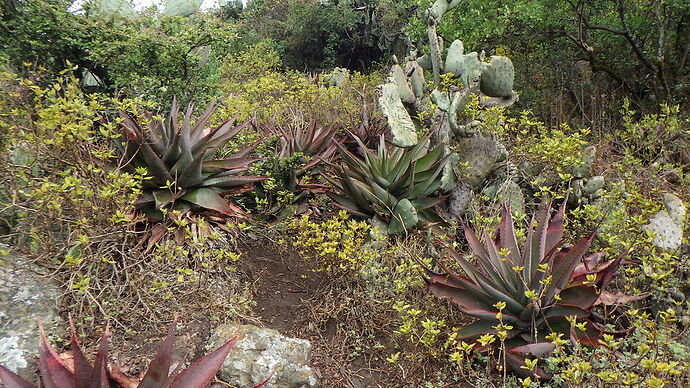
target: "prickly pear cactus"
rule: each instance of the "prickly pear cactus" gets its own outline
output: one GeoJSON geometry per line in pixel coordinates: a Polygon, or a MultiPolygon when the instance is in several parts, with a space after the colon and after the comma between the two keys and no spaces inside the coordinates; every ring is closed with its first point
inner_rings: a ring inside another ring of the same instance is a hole
{"type": "Polygon", "coordinates": [[[513,94],[514,70],[512,62],[509,58],[498,56],[492,56],[489,65],[484,67],[481,76],[480,89],[482,93],[490,97],[501,97],[508,98],[513,94]]]}
{"type": "MultiPolygon", "coordinates": [[[[450,192],[465,192],[467,188],[475,190],[481,189],[486,179],[504,158],[505,148],[491,137],[482,136],[480,132],[481,122],[474,120],[462,120],[462,114],[473,95],[478,95],[480,104],[487,106],[509,106],[517,101],[517,95],[513,90],[515,74],[511,59],[495,55],[485,62],[484,51],[465,53],[465,46],[461,40],[454,40],[442,59],[444,41],[436,34],[436,28],[444,14],[458,5],[462,0],[435,0],[427,10],[427,32],[429,52],[418,57],[416,49],[411,50],[410,55],[400,64],[393,65],[386,84],[379,86],[379,106],[387,120],[394,144],[399,147],[410,147],[418,143],[417,128],[427,127],[434,131],[433,144],[443,143],[447,153],[455,152],[443,174],[443,190],[450,192]],[[441,87],[441,77],[449,74],[458,80],[457,86],[441,87]],[[424,70],[430,71],[434,86],[429,88],[425,81],[424,70]],[[460,168],[463,162],[469,164],[467,169],[460,168]],[[463,190],[455,189],[463,186],[463,190]]],[[[457,210],[464,206],[452,206],[457,210]]]]}
{"type": "Polygon", "coordinates": [[[653,243],[662,249],[673,250],[677,249],[681,246],[683,237],[683,226],[686,216],[686,208],[681,200],[673,194],[668,193],[663,195],[663,201],[666,209],[657,212],[643,228],[651,233],[655,235],[653,243]]]}
{"type": "Polygon", "coordinates": [[[394,145],[405,148],[411,147],[417,144],[418,140],[416,132],[416,128],[400,97],[398,86],[394,82],[390,82],[383,85],[379,86],[379,93],[378,104],[388,123],[392,136],[394,145]]]}

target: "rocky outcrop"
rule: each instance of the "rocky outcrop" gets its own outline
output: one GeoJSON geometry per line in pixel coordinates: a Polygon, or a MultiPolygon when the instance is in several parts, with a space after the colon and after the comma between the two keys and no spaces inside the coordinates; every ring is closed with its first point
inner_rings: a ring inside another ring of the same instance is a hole
{"type": "Polygon", "coordinates": [[[41,321],[49,333],[58,333],[64,326],[57,310],[57,304],[62,292],[58,284],[46,277],[41,275],[28,263],[26,259],[10,251],[7,246],[0,246],[0,251],[5,254],[0,255],[0,364],[15,372],[28,378],[33,378],[34,374],[37,345],[39,336],[37,322],[41,321]]]}

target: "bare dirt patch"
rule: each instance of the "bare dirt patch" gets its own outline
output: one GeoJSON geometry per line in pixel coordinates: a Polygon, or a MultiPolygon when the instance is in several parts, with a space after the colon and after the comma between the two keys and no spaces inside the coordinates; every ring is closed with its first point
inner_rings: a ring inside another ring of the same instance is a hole
{"type": "MultiPolygon", "coordinates": [[[[350,321],[346,315],[346,305],[353,302],[351,293],[335,285],[326,274],[315,272],[309,262],[303,259],[299,253],[290,247],[280,246],[270,240],[254,241],[245,248],[239,271],[253,284],[255,305],[253,310],[264,326],[275,329],[285,335],[308,339],[312,344],[312,367],[319,378],[322,387],[387,387],[400,386],[400,380],[391,380],[391,373],[382,368],[385,364],[378,362],[372,364],[371,355],[362,351],[351,341],[352,331],[348,326],[357,324],[350,321]],[[338,302],[336,298],[343,298],[343,302],[338,302]]],[[[375,342],[377,338],[368,338],[375,342]]],[[[357,331],[363,334],[360,327],[357,331]]]]}

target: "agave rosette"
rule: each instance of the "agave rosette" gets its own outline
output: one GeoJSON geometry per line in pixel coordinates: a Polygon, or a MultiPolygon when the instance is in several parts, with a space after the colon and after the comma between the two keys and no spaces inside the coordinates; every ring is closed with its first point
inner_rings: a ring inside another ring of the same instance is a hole
{"type": "Polygon", "coordinates": [[[448,159],[441,144],[427,151],[428,135],[416,145],[409,149],[394,147],[388,150],[382,135],[376,153],[366,147],[357,136],[352,135],[364,153],[363,161],[342,146],[337,145],[343,164],[335,171],[336,179],[323,175],[340,193],[330,192],[326,194],[341,208],[356,216],[370,218],[374,217],[387,224],[387,232],[391,234],[401,233],[423,222],[443,222],[433,208],[446,198],[435,194],[442,184],[441,176],[448,159]]]}
{"type": "MultiPolygon", "coordinates": [[[[524,246],[519,248],[509,207],[504,207],[502,219],[494,238],[485,231],[483,245],[468,226],[464,227],[465,236],[473,254],[474,264],[446,244],[446,249],[462,269],[466,276],[458,275],[447,269],[445,274],[438,274],[428,269],[428,287],[436,297],[449,299],[464,313],[479,319],[458,331],[456,339],[460,341],[473,341],[486,334],[496,334],[499,323],[497,306],[499,301],[506,306],[500,313],[502,324],[512,327],[507,331],[506,346],[506,362],[516,371],[524,375],[532,375],[529,370],[522,368],[526,356],[543,356],[553,350],[555,345],[545,339],[551,332],[561,332],[584,344],[595,346],[602,332],[602,326],[590,320],[590,308],[599,300],[600,293],[618,269],[623,256],[601,263],[602,252],[586,255],[595,235],[594,231],[571,246],[562,246],[565,202],[550,220],[550,204],[545,205],[532,221],[524,246]],[[587,321],[585,332],[572,328],[567,317],[576,317],[578,322],[587,321]]],[[[538,368],[534,372],[542,378],[550,378],[548,373],[538,368]]]]}
{"type": "Polygon", "coordinates": [[[235,216],[243,213],[239,207],[222,197],[227,194],[251,190],[251,184],[266,179],[265,177],[239,175],[258,159],[248,156],[258,143],[253,143],[231,156],[223,159],[213,159],[217,149],[221,148],[238,133],[253,124],[252,118],[235,126],[235,119],[227,120],[214,129],[205,127],[216,107],[213,103],[195,121],[192,112],[194,107],[190,104],[180,126],[179,119],[179,109],[174,99],[169,116],[163,121],[157,120],[150,112],[143,115],[143,121],[139,122],[127,113],[121,111],[123,138],[117,145],[123,156],[125,170],[133,172],[138,168],[145,167],[150,178],[144,182],[144,192],[136,205],[150,216],[160,217],[160,209],[169,206],[182,210],[197,209],[209,209],[226,215],[235,216]]]}
{"type": "Polygon", "coordinates": [[[334,126],[323,126],[318,124],[316,120],[312,118],[308,123],[298,124],[293,124],[286,127],[275,126],[275,124],[269,125],[269,130],[280,135],[279,143],[275,154],[280,158],[288,158],[297,154],[302,154],[305,158],[304,163],[296,175],[301,175],[310,171],[316,167],[320,162],[329,161],[336,151],[336,146],[333,139],[338,129],[334,126]]]}

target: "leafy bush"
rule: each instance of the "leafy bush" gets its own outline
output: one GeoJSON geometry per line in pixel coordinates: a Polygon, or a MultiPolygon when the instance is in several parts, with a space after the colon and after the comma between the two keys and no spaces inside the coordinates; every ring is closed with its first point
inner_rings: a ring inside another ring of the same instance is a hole
{"type": "Polygon", "coordinates": [[[88,58],[99,67],[105,69],[106,81],[129,97],[142,96],[161,105],[169,102],[175,95],[185,105],[193,101],[207,103],[219,96],[218,83],[220,79],[220,60],[240,49],[234,25],[222,21],[211,15],[200,14],[186,17],[152,14],[121,16],[115,14],[87,19],[86,33],[90,38],[87,44],[88,58]]]}
{"type": "Polygon", "coordinates": [[[95,324],[109,318],[121,328],[157,322],[175,312],[185,310],[191,318],[200,306],[219,305],[216,317],[241,314],[248,308],[246,292],[238,280],[228,276],[239,256],[223,229],[173,210],[168,211],[168,223],[149,228],[143,225],[135,210],[135,203],[143,193],[143,184],[150,179],[143,171],[130,173],[112,167],[117,155],[112,143],[121,138],[116,110],[138,111],[144,108],[142,101],[114,101],[99,95],[85,95],[80,89],[71,68],[48,87],[37,86],[32,80],[5,73],[1,75],[0,131],[2,148],[0,155],[0,218],[10,233],[4,238],[34,261],[54,272],[54,278],[67,289],[62,302],[75,315],[95,324]],[[197,286],[203,280],[205,287],[197,286]]]}

